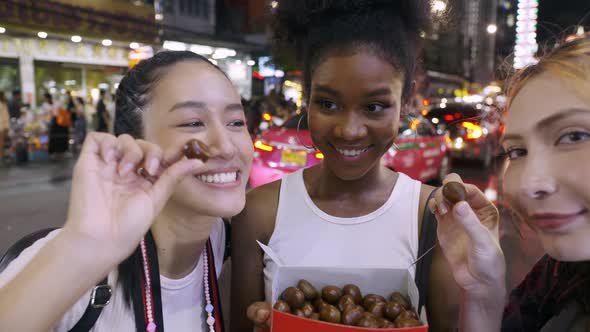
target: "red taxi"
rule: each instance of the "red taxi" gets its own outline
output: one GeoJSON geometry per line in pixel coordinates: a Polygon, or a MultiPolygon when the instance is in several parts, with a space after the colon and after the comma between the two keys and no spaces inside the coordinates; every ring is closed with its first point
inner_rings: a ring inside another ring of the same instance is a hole
{"type": "MultiPolygon", "coordinates": [[[[250,179],[250,187],[256,187],[280,179],[284,176],[297,170],[318,164],[324,158],[322,153],[310,148],[313,144],[309,133],[305,115],[301,121],[299,134],[296,133],[300,115],[287,120],[282,127],[274,127],[261,134],[254,142],[255,152],[250,179]]],[[[401,124],[399,134],[395,141],[396,147],[392,147],[383,157],[382,161],[385,166],[408,175],[413,178],[424,182],[441,180],[448,174],[450,167],[450,159],[449,138],[445,135],[437,135],[433,126],[422,117],[413,115],[410,119],[405,119],[401,124]]]]}

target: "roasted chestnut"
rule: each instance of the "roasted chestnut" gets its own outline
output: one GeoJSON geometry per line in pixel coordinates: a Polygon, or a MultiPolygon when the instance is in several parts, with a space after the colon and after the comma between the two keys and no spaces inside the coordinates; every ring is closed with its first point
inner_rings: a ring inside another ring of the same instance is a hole
{"type": "Polygon", "coordinates": [[[418,317],[416,313],[412,310],[405,310],[401,312],[396,319],[402,319],[400,320],[409,319],[414,319],[418,320],[418,317]]]}
{"type": "Polygon", "coordinates": [[[320,313],[320,320],[327,322],[339,324],[341,320],[341,313],[335,306],[331,305],[327,305],[325,306],[324,306],[320,313]]]}
{"type": "Polygon", "coordinates": [[[273,308],[278,311],[288,313],[292,312],[291,311],[290,307],[287,302],[286,302],[282,300],[278,300],[275,304],[273,308]]]}
{"type": "Polygon", "coordinates": [[[338,303],[338,307],[340,311],[345,311],[345,310],[348,306],[352,306],[355,307],[356,305],[353,299],[350,295],[343,295],[340,299],[338,303]]]}
{"type": "Polygon", "coordinates": [[[411,306],[410,302],[407,298],[407,297],[402,294],[398,292],[394,292],[390,297],[390,301],[400,303],[406,310],[410,308],[411,306]]]}
{"type": "Polygon", "coordinates": [[[191,139],[190,141],[186,143],[183,147],[183,152],[186,157],[190,159],[199,159],[204,162],[207,162],[210,156],[210,151],[208,146],[204,143],[199,140],[195,139],[191,139]]]}
{"type": "Polygon", "coordinates": [[[414,319],[402,319],[400,320],[396,320],[395,325],[396,328],[415,327],[423,325],[418,320],[414,319]]]}
{"type": "Polygon", "coordinates": [[[327,286],[322,289],[322,296],[323,300],[330,304],[334,305],[338,304],[338,302],[342,296],[342,292],[338,287],[334,286],[327,286]]]}
{"type": "Polygon", "coordinates": [[[364,316],[357,322],[356,326],[360,327],[369,328],[379,328],[379,325],[376,318],[371,316],[364,316]]]}
{"type": "Polygon", "coordinates": [[[363,306],[367,311],[371,305],[372,304],[376,302],[385,302],[385,298],[382,296],[374,294],[369,294],[365,296],[363,300],[363,306]]]}
{"type": "Polygon", "coordinates": [[[314,308],[312,304],[308,302],[305,302],[302,307],[301,309],[305,315],[305,317],[310,317],[313,312],[314,312],[314,308]]]}
{"type": "Polygon", "coordinates": [[[353,307],[349,307],[342,313],[341,322],[342,324],[347,325],[353,326],[357,324],[358,321],[362,318],[363,314],[363,312],[358,308],[353,307]]]}
{"type": "Polygon", "coordinates": [[[291,309],[291,310],[300,309],[302,308],[304,301],[304,295],[302,291],[297,288],[293,287],[289,287],[282,293],[281,298],[283,300],[288,303],[291,309]]]}
{"type": "Polygon", "coordinates": [[[384,318],[377,318],[378,327],[381,328],[395,328],[395,324],[388,320],[384,318]]]}
{"type": "Polygon", "coordinates": [[[303,309],[296,309],[293,311],[293,315],[295,315],[299,317],[306,318],[307,318],[307,317],[303,311],[301,310],[303,309]]]}
{"type": "Polygon", "coordinates": [[[329,305],[323,299],[318,297],[314,302],[313,304],[316,312],[320,313],[324,306],[329,305]]]}
{"type": "Polygon", "coordinates": [[[384,313],[385,317],[391,320],[395,320],[401,312],[405,310],[403,306],[398,302],[388,302],[386,305],[384,313]]]}
{"type": "Polygon", "coordinates": [[[302,279],[303,280],[300,280],[297,286],[304,294],[306,302],[307,301],[312,301],[316,299],[318,295],[318,291],[317,290],[312,284],[307,281],[302,279]]]}
{"type": "Polygon", "coordinates": [[[443,195],[451,204],[455,204],[462,201],[466,200],[467,194],[466,190],[463,184],[459,182],[448,182],[443,186],[442,191],[443,195]]]}
{"type": "Polygon", "coordinates": [[[309,318],[313,320],[320,320],[320,316],[319,313],[315,312],[314,313],[313,312],[309,318]]]}
{"type": "Polygon", "coordinates": [[[343,295],[350,295],[353,299],[356,304],[360,304],[362,301],[362,294],[359,287],[355,285],[351,284],[350,284],[343,286],[342,291],[343,295]]]}
{"type": "Polygon", "coordinates": [[[386,305],[386,303],[384,302],[374,302],[376,303],[372,303],[367,310],[367,312],[371,313],[373,315],[377,318],[383,318],[386,305]]]}

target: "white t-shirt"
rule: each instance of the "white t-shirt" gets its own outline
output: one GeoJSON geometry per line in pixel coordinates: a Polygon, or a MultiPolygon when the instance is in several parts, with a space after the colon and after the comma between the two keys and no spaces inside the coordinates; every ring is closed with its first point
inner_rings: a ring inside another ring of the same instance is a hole
{"type": "MultiPolygon", "coordinates": [[[[175,280],[160,276],[161,282],[161,292],[163,316],[165,331],[181,332],[186,331],[208,331],[204,310],[203,277],[203,266],[200,260],[195,269],[184,278],[175,280]]],[[[110,303],[103,309],[98,320],[91,331],[96,332],[131,332],[136,331],[134,313],[125,303],[121,286],[117,282],[118,273],[116,269],[108,275],[108,282],[113,289],[110,303]]],[[[56,236],[60,230],[56,230],[23,251],[0,275],[0,288],[13,278],[42,248],[48,241],[56,236]]],[[[78,322],[89,303],[90,295],[90,289],[56,324],[50,331],[55,332],[66,332],[78,322]]],[[[210,236],[215,257],[216,271],[219,277],[222,268],[225,243],[225,232],[222,219],[214,226],[210,236]]]]}

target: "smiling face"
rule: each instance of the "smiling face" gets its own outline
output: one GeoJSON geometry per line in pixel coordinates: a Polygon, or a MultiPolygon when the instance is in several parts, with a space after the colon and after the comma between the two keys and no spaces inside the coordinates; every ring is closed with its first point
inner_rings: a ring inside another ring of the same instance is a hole
{"type": "Polygon", "coordinates": [[[543,73],[527,82],[512,102],[506,121],[506,131],[503,145],[509,158],[505,170],[504,188],[507,199],[537,232],[546,251],[554,258],[565,261],[577,261],[590,259],[590,212],[590,179],[588,175],[590,162],[590,98],[577,92],[575,83],[549,73],[543,73]]]}
{"type": "Polygon", "coordinates": [[[208,63],[188,60],[167,67],[151,93],[149,102],[143,120],[145,139],[161,146],[164,150],[175,149],[180,151],[185,143],[194,138],[206,143],[210,149],[210,158],[206,164],[207,168],[205,172],[186,178],[179,183],[171,199],[172,202],[193,210],[198,214],[212,216],[229,217],[241,212],[245,203],[245,187],[249,176],[253,153],[253,148],[250,137],[245,126],[245,118],[239,95],[226,77],[208,63]]]}
{"type": "Polygon", "coordinates": [[[364,50],[357,50],[356,52],[338,53],[334,52],[316,66],[311,78],[311,85],[309,109],[309,128],[314,144],[324,155],[324,163],[336,176],[344,180],[357,180],[377,167],[382,156],[392,145],[398,131],[403,80],[403,75],[390,64],[371,52],[364,50]]]}

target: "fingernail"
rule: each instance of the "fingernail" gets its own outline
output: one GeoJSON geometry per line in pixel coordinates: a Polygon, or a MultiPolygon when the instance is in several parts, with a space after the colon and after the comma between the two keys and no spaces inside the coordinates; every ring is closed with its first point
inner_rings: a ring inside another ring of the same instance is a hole
{"type": "Polygon", "coordinates": [[[148,172],[153,175],[155,175],[157,172],[159,165],[159,161],[156,159],[152,159],[149,161],[148,168],[148,172]]]}
{"type": "Polygon", "coordinates": [[[468,216],[467,215],[469,211],[468,203],[464,202],[461,202],[457,204],[455,208],[455,213],[456,211],[457,216],[462,217],[468,216]]]}
{"type": "Polygon", "coordinates": [[[441,215],[444,215],[448,213],[448,208],[446,204],[447,203],[442,202],[438,204],[438,210],[441,215]]]}

